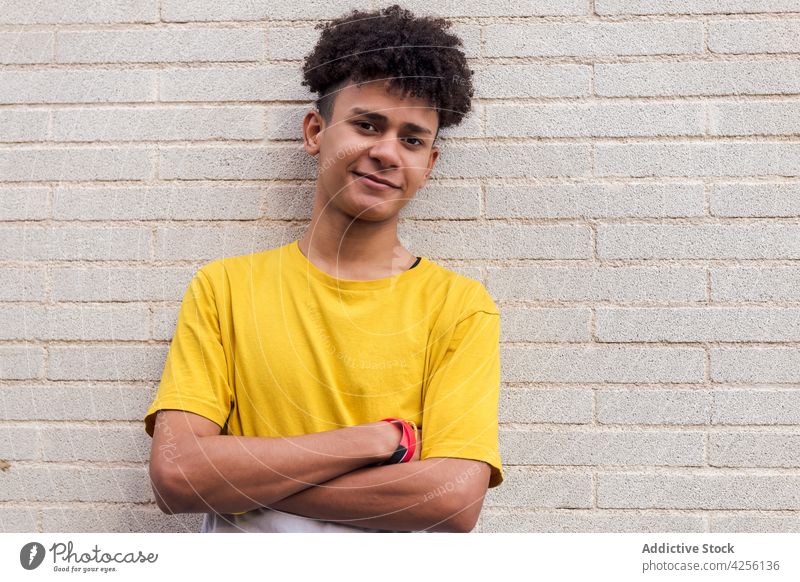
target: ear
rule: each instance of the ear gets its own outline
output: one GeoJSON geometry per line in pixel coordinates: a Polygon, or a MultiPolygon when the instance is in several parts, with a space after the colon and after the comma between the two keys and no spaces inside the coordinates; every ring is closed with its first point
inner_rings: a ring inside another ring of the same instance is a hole
{"type": "Polygon", "coordinates": [[[422,181],[418,189],[421,189],[426,184],[439,155],[439,148],[435,145],[431,150],[428,161],[427,168],[422,181]]]}
{"type": "Polygon", "coordinates": [[[315,109],[311,109],[305,115],[303,121],[303,129],[304,149],[312,156],[316,156],[320,150],[320,142],[325,129],[325,121],[319,112],[315,109]]]}

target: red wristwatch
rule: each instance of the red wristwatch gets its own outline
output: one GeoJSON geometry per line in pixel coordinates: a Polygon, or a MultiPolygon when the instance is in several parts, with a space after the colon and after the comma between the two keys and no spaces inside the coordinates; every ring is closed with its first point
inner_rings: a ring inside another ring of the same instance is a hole
{"type": "Polygon", "coordinates": [[[417,443],[416,440],[416,425],[413,421],[394,418],[387,418],[381,420],[400,426],[403,434],[397,448],[393,454],[388,460],[377,463],[377,466],[407,462],[411,460],[414,455],[417,443]]]}

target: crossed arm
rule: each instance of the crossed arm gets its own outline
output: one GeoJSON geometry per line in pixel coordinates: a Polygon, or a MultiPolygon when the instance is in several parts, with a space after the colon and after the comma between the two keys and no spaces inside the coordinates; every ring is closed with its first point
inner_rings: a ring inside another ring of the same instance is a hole
{"type": "Polygon", "coordinates": [[[394,465],[358,469],[322,484],[304,490],[269,506],[274,509],[317,519],[339,522],[362,527],[395,531],[419,531],[470,532],[476,524],[488,485],[490,473],[489,465],[482,461],[444,457],[432,457],[424,460],[394,465]]]}
{"type": "Polygon", "coordinates": [[[158,505],[165,513],[203,512],[237,513],[265,507],[313,518],[393,531],[435,531],[458,532],[470,531],[476,523],[489,480],[489,466],[481,461],[444,457],[433,457],[397,465],[371,466],[390,457],[398,442],[397,428],[388,423],[379,422],[301,436],[276,438],[221,435],[219,426],[205,417],[182,410],[160,410],[156,416],[151,453],[150,477],[158,505]]]}

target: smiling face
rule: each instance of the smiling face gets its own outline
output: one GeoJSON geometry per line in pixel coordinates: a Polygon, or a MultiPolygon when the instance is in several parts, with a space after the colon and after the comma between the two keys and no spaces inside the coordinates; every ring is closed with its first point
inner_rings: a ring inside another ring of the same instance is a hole
{"type": "Polygon", "coordinates": [[[389,92],[387,82],[380,80],[357,85],[351,82],[336,94],[331,121],[328,125],[317,111],[309,111],[304,119],[305,150],[312,155],[319,154],[318,165],[317,190],[328,210],[336,209],[356,220],[377,222],[395,219],[400,211],[426,182],[439,154],[438,148],[433,146],[438,126],[438,115],[428,101],[411,96],[404,97],[389,92]],[[382,183],[367,178],[371,174],[382,183]]]}

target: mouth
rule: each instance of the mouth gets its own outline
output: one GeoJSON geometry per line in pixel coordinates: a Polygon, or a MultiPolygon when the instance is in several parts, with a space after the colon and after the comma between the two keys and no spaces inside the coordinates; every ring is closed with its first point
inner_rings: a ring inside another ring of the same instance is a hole
{"type": "Polygon", "coordinates": [[[400,187],[391,182],[378,177],[373,174],[363,174],[353,171],[352,174],[357,177],[359,182],[371,188],[382,190],[384,190],[393,188],[396,189],[400,187]]]}

